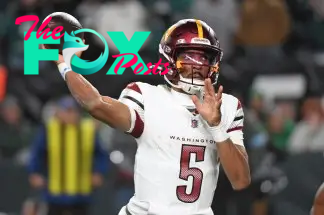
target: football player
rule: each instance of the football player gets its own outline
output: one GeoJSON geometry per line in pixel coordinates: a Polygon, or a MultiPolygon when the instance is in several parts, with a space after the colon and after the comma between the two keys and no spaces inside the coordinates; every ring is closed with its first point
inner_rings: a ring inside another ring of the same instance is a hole
{"type": "Polygon", "coordinates": [[[324,182],[319,188],[316,194],[313,205],[311,212],[311,215],[324,215],[324,182]]]}
{"type": "Polygon", "coordinates": [[[154,214],[165,215],[175,214],[188,215],[195,214],[212,215],[211,205],[218,178],[219,166],[221,164],[234,189],[238,190],[246,188],[250,182],[250,174],[247,155],[243,141],[243,126],[244,116],[242,106],[238,99],[233,96],[223,93],[223,86],[219,87],[216,94],[214,89],[219,73],[219,66],[222,56],[222,51],[215,33],[204,21],[191,19],[185,19],[178,22],[169,28],[164,35],[159,46],[159,52],[165,63],[169,63],[170,72],[164,76],[166,85],[153,86],[146,83],[137,82],[129,84],[122,92],[119,101],[101,94],[81,75],[74,72],[65,64],[62,55],[56,63],[72,94],[79,103],[95,118],[102,121],[112,127],[128,133],[136,139],[138,146],[135,163],[134,171],[135,193],[127,205],[122,208],[119,214],[124,215],[154,214]]]}

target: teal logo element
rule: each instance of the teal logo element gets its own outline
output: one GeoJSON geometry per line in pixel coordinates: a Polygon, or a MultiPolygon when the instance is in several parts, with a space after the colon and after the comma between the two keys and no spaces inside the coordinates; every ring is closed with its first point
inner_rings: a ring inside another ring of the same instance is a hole
{"type": "Polygon", "coordinates": [[[64,38],[64,43],[62,52],[65,63],[70,66],[71,70],[75,72],[82,75],[88,75],[93,74],[99,71],[104,66],[107,61],[109,54],[109,50],[108,45],[106,41],[102,35],[93,30],[89,29],[80,29],[73,32],[73,30],[70,35],[65,31],[64,38]],[[94,34],[100,38],[104,44],[104,51],[95,61],[89,62],[88,60],[84,60],[80,58],[76,55],[77,52],[84,51],[88,49],[90,45],[85,45],[82,40],[75,35],[82,32],[86,32],[94,34]]]}

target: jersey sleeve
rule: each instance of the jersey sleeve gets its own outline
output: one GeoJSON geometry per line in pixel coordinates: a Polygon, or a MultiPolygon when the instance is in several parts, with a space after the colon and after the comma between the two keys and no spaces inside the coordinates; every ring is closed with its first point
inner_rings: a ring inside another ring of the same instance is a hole
{"type": "Polygon", "coordinates": [[[244,146],[243,135],[243,134],[244,114],[242,106],[240,101],[238,100],[237,100],[238,102],[234,120],[233,120],[228,129],[227,132],[229,134],[230,138],[234,144],[241,145],[239,146],[244,146]]]}
{"type": "Polygon", "coordinates": [[[144,101],[142,93],[137,83],[131,83],[127,85],[127,86],[122,92],[118,100],[129,107],[131,114],[131,128],[125,133],[128,133],[134,137],[139,138],[142,134],[144,130],[144,101]]]}

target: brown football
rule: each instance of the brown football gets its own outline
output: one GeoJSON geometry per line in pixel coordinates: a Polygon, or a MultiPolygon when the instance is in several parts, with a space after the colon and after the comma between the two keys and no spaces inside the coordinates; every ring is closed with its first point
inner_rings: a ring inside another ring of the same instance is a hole
{"type": "MultiPolygon", "coordinates": [[[[62,25],[63,29],[61,33],[60,31],[60,35],[64,32],[70,33],[79,29],[82,29],[82,26],[78,20],[71,15],[67,13],[63,12],[54,12],[46,17],[43,22],[49,17],[52,17],[51,21],[47,24],[46,28],[50,28],[50,31],[52,31],[57,27],[62,25]]],[[[44,46],[49,49],[59,49],[59,53],[62,54],[62,52],[64,41],[64,36],[60,38],[60,44],[45,44],[44,46]]],[[[82,39],[84,39],[84,34],[83,32],[76,35],[82,39]]]]}

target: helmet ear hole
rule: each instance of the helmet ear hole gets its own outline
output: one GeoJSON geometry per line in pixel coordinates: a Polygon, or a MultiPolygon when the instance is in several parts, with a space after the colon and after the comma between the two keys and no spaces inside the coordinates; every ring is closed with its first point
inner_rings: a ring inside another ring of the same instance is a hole
{"type": "Polygon", "coordinates": [[[177,60],[176,63],[176,68],[179,69],[183,68],[182,63],[180,60],[177,60]]]}
{"type": "Polygon", "coordinates": [[[211,71],[214,72],[218,73],[219,71],[219,63],[216,63],[215,65],[211,67],[211,71]]]}

